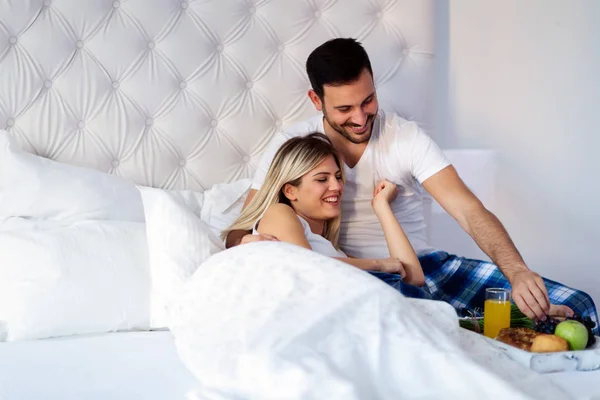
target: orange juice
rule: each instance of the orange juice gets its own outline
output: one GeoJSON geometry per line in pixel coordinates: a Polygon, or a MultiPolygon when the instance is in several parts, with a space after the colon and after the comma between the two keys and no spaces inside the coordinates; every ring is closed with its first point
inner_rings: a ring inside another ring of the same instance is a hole
{"type": "Polygon", "coordinates": [[[495,338],[500,330],[501,329],[510,327],[511,305],[510,301],[487,299],[484,304],[484,335],[490,338],[495,338]]]}

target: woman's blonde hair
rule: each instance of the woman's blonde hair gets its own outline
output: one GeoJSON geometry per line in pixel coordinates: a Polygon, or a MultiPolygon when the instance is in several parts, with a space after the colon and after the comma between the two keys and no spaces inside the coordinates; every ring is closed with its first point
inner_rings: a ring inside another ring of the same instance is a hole
{"type": "MultiPolygon", "coordinates": [[[[342,175],[342,182],[345,182],[344,171],[340,158],[329,139],[322,133],[315,132],[305,136],[295,137],[288,140],[278,149],[267,173],[263,184],[251,201],[231,226],[222,232],[221,237],[223,241],[232,230],[252,230],[256,223],[270,206],[277,203],[283,203],[291,206],[290,202],[284,194],[283,189],[285,185],[289,184],[296,187],[300,185],[303,176],[315,168],[329,156],[333,156],[335,161],[339,168],[342,175]]],[[[323,236],[337,248],[338,242],[341,215],[326,221],[323,236]]]]}

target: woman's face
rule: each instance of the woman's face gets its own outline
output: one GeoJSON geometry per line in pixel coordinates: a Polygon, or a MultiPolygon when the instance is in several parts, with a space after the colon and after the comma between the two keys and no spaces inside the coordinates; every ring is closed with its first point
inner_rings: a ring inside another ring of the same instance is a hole
{"type": "Polygon", "coordinates": [[[291,188],[293,193],[292,198],[292,206],[298,214],[304,218],[317,221],[322,220],[328,220],[336,217],[340,215],[341,198],[344,187],[341,177],[341,172],[332,154],[325,159],[316,167],[302,177],[300,185],[295,188],[291,188]]]}

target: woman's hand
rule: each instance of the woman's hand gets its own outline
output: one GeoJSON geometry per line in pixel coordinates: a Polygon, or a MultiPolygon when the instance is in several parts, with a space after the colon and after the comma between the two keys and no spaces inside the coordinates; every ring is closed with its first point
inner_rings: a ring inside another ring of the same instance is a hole
{"type": "Polygon", "coordinates": [[[398,274],[404,279],[406,276],[406,272],[402,263],[398,258],[392,258],[380,259],[377,260],[377,272],[381,272],[388,273],[398,274]]]}
{"type": "Polygon", "coordinates": [[[384,179],[378,182],[374,188],[372,204],[373,205],[376,203],[384,201],[389,204],[396,198],[399,192],[396,184],[384,179]]]}

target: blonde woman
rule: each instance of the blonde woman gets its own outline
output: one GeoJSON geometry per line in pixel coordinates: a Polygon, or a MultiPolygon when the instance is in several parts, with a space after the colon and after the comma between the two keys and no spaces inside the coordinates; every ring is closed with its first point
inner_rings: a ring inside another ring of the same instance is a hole
{"type": "Polygon", "coordinates": [[[340,260],[366,271],[397,273],[403,278],[403,282],[417,286],[424,285],[424,275],[416,254],[391,209],[390,204],[398,194],[396,185],[384,179],[377,184],[373,194],[372,207],[383,229],[391,258],[381,259],[359,259],[347,257],[338,247],[338,238],[340,226],[341,202],[344,186],[344,174],[340,159],[328,138],[319,132],[305,136],[292,138],[285,142],[278,150],[269,169],[264,183],[254,197],[235,222],[221,234],[223,239],[233,230],[251,230],[255,233],[275,236],[280,240],[300,246],[340,260]]]}

